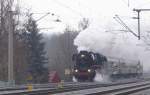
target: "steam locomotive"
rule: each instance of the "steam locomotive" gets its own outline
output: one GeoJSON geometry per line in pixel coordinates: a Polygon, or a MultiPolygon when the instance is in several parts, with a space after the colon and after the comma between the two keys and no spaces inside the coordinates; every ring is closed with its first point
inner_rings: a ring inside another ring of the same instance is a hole
{"type": "Polygon", "coordinates": [[[97,71],[101,74],[106,76],[110,79],[127,78],[134,77],[138,77],[142,76],[143,70],[143,66],[139,63],[141,62],[127,62],[123,60],[119,59],[111,58],[109,58],[101,54],[97,53],[90,52],[86,51],[81,51],[77,54],[74,54],[72,58],[72,59],[74,62],[73,76],[74,76],[77,81],[93,81],[96,75],[96,71],[97,71]]]}

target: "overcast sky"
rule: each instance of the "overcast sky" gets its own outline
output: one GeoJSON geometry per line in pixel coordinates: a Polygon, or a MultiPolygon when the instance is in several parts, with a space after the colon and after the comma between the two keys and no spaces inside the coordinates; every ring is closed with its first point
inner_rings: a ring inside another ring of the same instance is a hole
{"type": "MultiPolygon", "coordinates": [[[[74,28],[76,24],[77,26],[78,21],[84,17],[88,18],[92,21],[95,20],[99,20],[99,22],[104,23],[109,22],[106,20],[110,20],[116,14],[126,17],[126,18],[129,17],[133,16],[133,8],[148,8],[148,7],[150,4],[150,0],[129,0],[129,2],[128,4],[128,0],[21,0],[21,4],[26,8],[31,8],[32,12],[34,13],[43,13],[50,12],[56,14],[56,16],[50,16],[50,15],[42,19],[39,23],[41,27],[46,27],[46,26],[50,27],[50,24],[52,28],[54,26],[51,24],[55,22],[53,20],[59,16],[59,17],[62,21],[61,25],[62,24],[71,24],[74,28]],[[102,20],[103,18],[103,22],[102,20]]],[[[38,15],[36,14],[34,16],[38,17],[37,18],[45,14],[38,15]]]]}
{"type": "MultiPolygon", "coordinates": [[[[115,31],[112,33],[112,30],[121,29],[123,29],[113,18],[116,14],[119,15],[122,20],[136,33],[137,33],[137,22],[134,18],[133,20],[132,17],[136,17],[137,13],[132,11],[135,8],[150,8],[150,0],[128,0],[116,0],[21,0],[21,5],[24,9],[28,8],[27,9],[31,8],[31,12],[36,13],[43,13],[50,12],[55,14],[55,16],[53,16],[49,15],[39,21],[38,20],[39,27],[44,28],[50,27],[53,28],[47,31],[45,30],[48,33],[53,31],[54,32],[63,31],[63,30],[67,24],[76,29],[77,29],[77,25],[80,20],[85,17],[89,19],[90,23],[90,27],[84,31],[80,33],[76,39],[74,44],[77,45],[79,50],[84,48],[90,50],[102,53],[108,56],[113,56],[126,58],[131,59],[140,60],[144,63],[144,67],[148,70],[150,67],[149,61],[150,63],[149,55],[150,57],[150,52],[146,50],[147,46],[143,45],[143,41],[141,39],[140,41],[130,33],[115,31]],[[62,22],[58,23],[54,22],[55,18],[59,18],[62,22]],[[106,33],[105,31],[111,31],[106,33]]],[[[141,12],[141,34],[145,36],[147,31],[150,31],[149,27],[150,23],[149,24],[150,18],[150,12],[141,12]]],[[[37,19],[44,15],[45,14],[34,14],[35,19],[37,19]]]]}

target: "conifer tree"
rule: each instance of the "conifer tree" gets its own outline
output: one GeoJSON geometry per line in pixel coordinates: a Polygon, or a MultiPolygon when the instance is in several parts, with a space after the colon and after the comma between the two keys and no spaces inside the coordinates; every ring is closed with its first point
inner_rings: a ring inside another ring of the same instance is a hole
{"type": "Polygon", "coordinates": [[[44,47],[45,49],[45,43],[41,40],[43,40],[43,35],[40,33],[35,20],[31,17],[30,16],[26,24],[25,25],[25,39],[27,47],[26,46],[27,53],[26,57],[28,62],[28,71],[29,73],[32,77],[33,82],[36,83],[46,82],[48,78],[48,70],[45,66],[45,64],[49,63],[48,62],[48,60],[45,56],[46,53],[44,47]]]}

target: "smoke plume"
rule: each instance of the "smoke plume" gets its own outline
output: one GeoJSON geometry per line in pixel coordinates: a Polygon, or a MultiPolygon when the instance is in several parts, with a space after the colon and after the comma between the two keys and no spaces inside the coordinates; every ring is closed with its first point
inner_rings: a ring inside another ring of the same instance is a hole
{"type": "Polygon", "coordinates": [[[133,36],[130,32],[112,31],[107,31],[108,29],[108,27],[106,28],[103,26],[97,23],[91,23],[91,24],[87,29],[83,31],[78,35],[74,41],[74,44],[78,47],[78,51],[85,50],[101,53],[106,56],[126,59],[127,60],[131,60],[140,61],[143,63],[145,71],[146,70],[148,70],[150,66],[148,63],[150,62],[148,56],[150,56],[150,52],[146,50],[144,43],[142,40],[138,40],[137,37],[133,36]]]}

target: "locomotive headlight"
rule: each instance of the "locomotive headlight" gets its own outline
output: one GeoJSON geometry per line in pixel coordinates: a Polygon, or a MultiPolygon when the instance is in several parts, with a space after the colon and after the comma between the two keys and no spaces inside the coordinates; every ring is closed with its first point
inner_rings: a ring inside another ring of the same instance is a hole
{"type": "Polygon", "coordinates": [[[77,68],[75,71],[76,72],[78,72],[77,68]]]}
{"type": "Polygon", "coordinates": [[[82,54],[81,56],[82,58],[86,56],[82,54]]]}
{"type": "Polygon", "coordinates": [[[91,72],[91,69],[88,69],[88,72],[91,72]]]}

